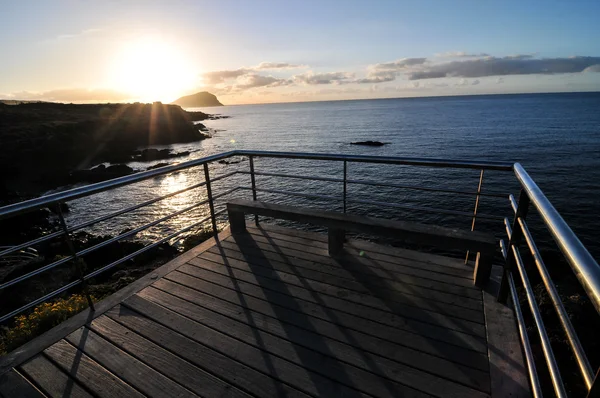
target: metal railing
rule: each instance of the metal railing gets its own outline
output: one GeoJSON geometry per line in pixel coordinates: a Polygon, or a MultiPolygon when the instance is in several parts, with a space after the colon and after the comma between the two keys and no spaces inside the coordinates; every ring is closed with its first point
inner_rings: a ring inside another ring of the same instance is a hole
{"type": "Polygon", "coordinates": [[[55,208],[60,222],[60,230],[23,243],[0,248],[0,260],[52,239],[62,237],[69,247],[70,255],[0,284],[0,291],[69,262],[75,263],[77,279],[35,300],[0,317],[2,322],[79,285],[93,307],[85,286],[90,280],[124,262],[209,222],[215,236],[218,231],[217,217],[225,211],[215,209],[217,200],[226,198],[236,192],[251,191],[254,201],[260,194],[281,195],[338,202],[344,213],[350,211],[351,204],[394,208],[416,212],[434,213],[468,218],[474,231],[477,219],[499,222],[504,221],[507,239],[500,240],[500,250],[505,260],[498,300],[504,302],[511,296],[534,396],[541,396],[542,391],[514,278],[520,281],[541,342],[544,356],[556,395],[560,397],[567,396],[563,383],[519,248],[519,244],[525,244],[533,258],[572,349],[580,372],[589,391],[595,383],[595,375],[534,240],[526,221],[528,211],[531,207],[538,212],[596,309],[600,313],[600,267],[521,165],[517,163],[415,158],[236,150],[131,175],[46,196],[0,208],[0,220],[43,208],[55,208]],[[60,209],[64,203],[167,174],[202,166],[203,181],[178,190],[69,227],[60,209]],[[360,163],[479,170],[478,186],[473,190],[463,190],[444,187],[435,187],[348,178],[348,163],[360,163]],[[74,232],[154,204],[169,198],[200,187],[206,187],[206,198],[167,215],[77,252],[70,238],[74,232]],[[79,264],[81,258],[107,246],[190,211],[208,205],[209,215],[138,250],[86,274],[79,264]],[[380,187],[467,196],[474,199],[473,210],[439,209],[426,206],[351,198],[348,194],[348,186],[380,187]],[[264,158],[340,162],[342,178],[303,175],[256,170],[255,163],[256,158],[264,158]],[[262,177],[317,181],[341,184],[341,195],[294,191],[262,187],[257,184],[257,177],[262,177]],[[511,195],[482,189],[485,170],[514,172],[521,187],[518,201],[511,195]],[[246,156],[249,160],[249,169],[234,171],[211,178],[210,164],[233,156],[246,156]],[[483,214],[478,210],[483,197],[506,198],[514,213],[512,220],[495,214],[483,214]],[[213,183],[228,179],[235,175],[250,176],[250,186],[235,186],[217,194],[213,194],[213,183]]]}

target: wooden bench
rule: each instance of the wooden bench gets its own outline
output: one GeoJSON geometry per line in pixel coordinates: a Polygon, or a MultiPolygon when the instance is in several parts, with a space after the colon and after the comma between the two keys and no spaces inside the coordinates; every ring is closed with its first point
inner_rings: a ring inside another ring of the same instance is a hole
{"type": "Polygon", "coordinates": [[[236,199],[227,203],[228,216],[232,234],[242,233],[246,231],[245,220],[245,214],[251,214],[308,223],[327,227],[329,239],[328,243],[329,253],[333,258],[342,252],[346,231],[350,231],[407,240],[416,243],[447,249],[456,249],[477,252],[473,276],[475,285],[483,287],[489,279],[493,259],[496,249],[496,239],[491,235],[486,233],[421,224],[417,223],[359,216],[319,210],[254,201],[236,199]]]}

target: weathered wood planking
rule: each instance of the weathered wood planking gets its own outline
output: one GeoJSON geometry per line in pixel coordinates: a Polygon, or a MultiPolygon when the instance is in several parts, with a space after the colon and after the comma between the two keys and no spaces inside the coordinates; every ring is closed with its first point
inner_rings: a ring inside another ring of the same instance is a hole
{"type": "MultiPolygon", "coordinates": [[[[182,266],[180,272],[226,288],[238,290],[242,294],[264,300],[268,298],[276,305],[295,310],[300,309],[309,316],[313,325],[322,325],[327,330],[336,330],[343,329],[344,333],[355,337],[355,339],[385,355],[401,355],[404,348],[430,354],[480,369],[487,370],[487,361],[485,345],[481,344],[481,353],[476,353],[471,350],[437,340],[424,338],[421,334],[410,333],[388,326],[380,321],[385,320],[391,314],[364,307],[355,312],[363,316],[351,315],[352,310],[360,305],[352,305],[350,309],[347,301],[333,297],[316,294],[301,288],[296,288],[294,292],[285,287],[278,289],[267,288],[264,284],[258,285],[239,279],[215,273],[196,266],[182,266]],[[392,341],[385,339],[391,337],[392,341]]],[[[178,273],[172,273],[168,279],[184,284],[178,273]]],[[[394,321],[387,321],[388,325],[394,321]]]]}
{"type": "MultiPolygon", "coordinates": [[[[378,244],[368,241],[356,239],[347,239],[345,246],[350,248],[354,248],[357,253],[362,250],[368,250],[375,258],[393,263],[405,260],[421,263],[425,266],[442,266],[455,270],[440,270],[441,273],[452,272],[456,271],[460,274],[467,274],[468,279],[472,277],[472,273],[464,263],[464,259],[460,259],[429,253],[378,244]]],[[[262,235],[268,237],[276,237],[283,240],[307,244],[311,246],[323,248],[327,249],[327,235],[319,233],[306,231],[290,228],[286,228],[270,224],[261,224],[257,227],[251,226],[247,227],[248,233],[262,235]]]]}
{"type": "MultiPolygon", "coordinates": [[[[442,386],[448,396],[478,395],[476,391],[417,370],[412,368],[380,358],[377,363],[384,363],[388,367],[371,365],[376,361],[367,359],[368,355],[353,348],[306,330],[253,311],[248,310],[189,288],[162,280],[154,286],[165,290],[159,290],[149,287],[138,294],[143,297],[155,301],[168,308],[179,298],[186,302],[179,302],[177,312],[186,311],[186,315],[222,332],[256,346],[262,346],[271,353],[280,356],[337,381],[354,387],[366,393],[372,393],[376,391],[378,396],[388,396],[390,387],[397,394],[412,394],[405,386],[420,389],[430,394],[435,394],[431,386],[442,386]],[[381,374],[403,385],[388,382],[384,383],[384,379],[375,377],[372,373],[381,374]],[[213,311],[216,315],[208,316],[208,311],[213,311]]],[[[483,381],[479,387],[484,390],[489,387],[483,381]]],[[[278,311],[276,316],[285,317],[284,311],[278,311]]],[[[302,319],[302,314],[297,313],[293,315],[302,319]]],[[[244,301],[250,302],[250,298],[244,297],[244,301]]],[[[478,383],[474,379],[468,379],[472,383],[478,383]]]]}
{"type": "MultiPolygon", "coordinates": [[[[271,375],[263,373],[238,361],[235,356],[228,356],[220,352],[222,348],[231,346],[222,342],[226,339],[210,338],[210,333],[204,333],[201,327],[188,319],[144,300],[133,297],[128,304],[135,308],[138,312],[124,306],[117,306],[106,313],[107,316],[166,349],[177,354],[182,358],[199,367],[211,372],[230,384],[259,397],[274,397],[307,398],[305,394],[276,379],[277,375],[271,375]],[[200,343],[210,343],[211,347],[200,343]]],[[[225,350],[228,355],[233,353],[225,350]]]]}
{"type": "Polygon", "coordinates": [[[12,398],[16,397],[23,398],[43,398],[43,394],[18,372],[13,369],[8,372],[0,376],[0,397],[7,398],[12,398]]]}
{"type": "MultiPolygon", "coordinates": [[[[339,272],[344,276],[331,275],[325,276],[321,271],[315,271],[315,261],[304,257],[300,253],[286,254],[282,248],[281,252],[271,252],[266,250],[252,249],[234,242],[225,241],[207,251],[218,256],[223,255],[252,263],[269,267],[288,273],[294,273],[306,278],[323,281],[335,285],[342,285],[355,291],[368,293],[372,290],[363,281],[349,280],[343,269],[339,272]]],[[[466,290],[459,286],[455,287],[447,284],[441,284],[434,281],[410,277],[406,277],[399,282],[376,281],[372,284],[384,289],[390,289],[394,291],[452,304],[462,307],[481,310],[481,299],[476,296],[476,291],[468,291],[466,297],[454,293],[459,292],[463,294],[466,290]],[[436,284],[439,289],[434,289],[436,284]]]]}
{"type": "Polygon", "coordinates": [[[43,355],[39,355],[20,366],[19,370],[33,382],[46,395],[52,397],[92,398],[93,396],[82,387],[78,382],[71,378],[47,358],[43,355]]]}
{"type": "Polygon", "coordinates": [[[109,398],[112,397],[143,397],[143,395],[114,375],[77,349],[65,340],[62,340],[45,349],[44,354],[50,359],[60,368],[73,379],[78,381],[82,385],[92,392],[96,396],[109,398]]]}
{"type": "Polygon", "coordinates": [[[320,396],[335,397],[482,397],[526,394],[526,378],[508,308],[499,308],[490,295],[472,286],[471,269],[455,259],[350,240],[341,255],[334,259],[327,255],[327,236],[282,228],[262,226],[234,236],[226,234],[162,268],[159,274],[100,305],[101,313],[90,316],[72,333],[73,324],[63,330],[62,340],[48,342],[43,352],[0,377],[0,396],[38,396],[115,397],[156,396],[283,397],[304,398],[320,396]]]}
{"type": "Polygon", "coordinates": [[[160,372],[152,368],[110,343],[99,335],[86,327],[82,327],[66,337],[66,340],[107,369],[113,373],[118,375],[124,381],[143,393],[144,395],[156,397],[163,396],[170,396],[191,397],[197,395],[167,377],[160,372]]]}
{"type": "MultiPolygon", "coordinates": [[[[237,291],[243,294],[246,308],[250,308],[268,316],[275,316],[277,320],[302,328],[309,332],[298,331],[298,334],[308,335],[307,340],[311,341],[311,335],[315,339],[326,337],[367,352],[378,351],[373,360],[382,363],[387,363],[392,369],[396,369],[395,365],[384,359],[390,354],[379,350],[380,341],[369,341],[369,336],[355,336],[349,331],[341,328],[330,322],[314,319],[312,311],[307,311],[293,304],[298,302],[287,296],[287,306],[281,305],[281,301],[286,300],[282,295],[274,296],[266,295],[263,302],[247,297],[241,288],[237,291]],[[279,310],[276,306],[284,307],[279,310]],[[295,313],[294,310],[301,313],[295,313]]],[[[486,384],[488,377],[487,373],[467,367],[458,365],[440,357],[424,354],[416,350],[395,347],[392,359],[403,364],[448,378],[452,380],[461,381],[465,384],[472,384],[476,389],[481,384],[486,384]]],[[[210,294],[217,293],[224,291],[220,286],[211,284],[182,273],[172,273],[168,279],[183,285],[210,294]]],[[[286,325],[288,329],[296,329],[286,325]]],[[[330,315],[335,318],[335,312],[330,315]]]]}
{"type": "Polygon", "coordinates": [[[113,344],[184,387],[201,396],[216,397],[247,398],[250,396],[218,378],[191,364],[177,355],[170,352],[121,325],[117,322],[103,315],[92,322],[91,329],[113,344]]]}
{"type": "MultiPolygon", "coordinates": [[[[354,389],[335,382],[330,379],[308,370],[306,368],[264,351],[261,346],[253,346],[201,323],[202,317],[195,312],[196,308],[190,303],[157,290],[152,291],[158,293],[152,296],[158,300],[150,301],[137,295],[130,298],[124,302],[125,305],[163,325],[171,327],[186,336],[202,344],[211,347],[245,365],[255,369],[279,381],[313,396],[334,397],[364,397],[368,396],[354,389]],[[160,299],[165,296],[169,302],[160,299]],[[168,307],[161,305],[167,303],[168,307]]],[[[209,317],[206,321],[212,321],[209,317]]]]}

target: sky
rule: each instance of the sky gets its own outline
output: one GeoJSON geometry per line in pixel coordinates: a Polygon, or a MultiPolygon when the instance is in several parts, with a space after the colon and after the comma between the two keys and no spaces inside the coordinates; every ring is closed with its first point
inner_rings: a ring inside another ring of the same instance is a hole
{"type": "Polygon", "coordinates": [[[600,0],[530,0],[526,1],[458,0],[331,1],[193,0],[145,1],[0,0],[0,98],[76,102],[172,101],[181,96],[205,90],[214,93],[225,104],[259,103],[426,96],[539,92],[600,91],[600,0]]]}

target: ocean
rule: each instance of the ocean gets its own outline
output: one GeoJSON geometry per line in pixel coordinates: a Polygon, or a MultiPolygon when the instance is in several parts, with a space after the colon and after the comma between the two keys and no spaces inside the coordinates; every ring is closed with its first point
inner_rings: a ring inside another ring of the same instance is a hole
{"type": "MultiPolygon", "coordinates": [[[[234,149],[437,158],[520,162],[596,258],[600,258],[600,244],[597,233],[600,223],[600,93],[569,93],[365,100],[232,106],[199,109],[208,113],[217,113],[230,118],[206,121],[205,125],[213,130],[213,137],[196,143],[161,146],[176,151],[191,151],[191,155],[171,160],[180,162],[234,149]],[[349,142],[375,140],[389,143],[380,147],[354,146],[349,142]]],[[[414,211],[354,202],[368,200],[429,208],[472,212],[476,197],[397,188],[388,188],[349,184],[348,189],[348,212],[467,228],[471,227],[471,216],[442,214],[422,210],[414,211]]],[[[194,168],[74,201],[67,220],[71,225],[186,187],[202,180],[204,174],[200,168],[194,168]]],[[[431,168],[383,165],[348,164],[348,178],[406,185],[476,191],[479,178],[479,170],[431,168]]],[[[204,190],[200,189],[175,196],[126,216],[97,225],[90,232],[113,234],[169,214],[205,197],[204,190]]],[[[479,212],[484,214],[513,218],[506,195],[511,192],[517,197],[519,186],[512,172],[485,171],[482,191],[505,194],[502,198],[482,197],[479,212]]],[[[342,164],[338,162],[255,159],[255,171],[326,177],[342,177],[342,164]]],[[[256,186],[266,189],[341,197],[343,184],[259,176],[256,186]]],[[[178,217],[139,235],[140,239],[152,240],[183,227],[208,214],[205,207],[178,217]]],[[[302,205],[331,210],[341,210],[342,202],[259,192],[259,200],[302,205]]],[[[540,226],[539,219],[533,211],[530,217],[538,243],[544,250],[554,248],[551,238],[540,226]]],[[[215,195],[237,185],[251,186],[249,175],[237,175],[233,178],[216,183],[213,188],[215,195]]],[[[215,176],[238,169],[249,171],[248,159],[240,159],[240,163],[211,165],[211,174],[215,176]]],[[[501,236],[504,230],[502,221],[476,220],[476,230],[486,230],[501,236]]],[[[160,162],[133,163],[129,166],[141,170],[160,162]]],[[[238,191],[236,195],[250,198],[250,191],[238,191]]]]}

